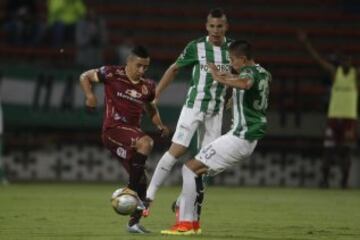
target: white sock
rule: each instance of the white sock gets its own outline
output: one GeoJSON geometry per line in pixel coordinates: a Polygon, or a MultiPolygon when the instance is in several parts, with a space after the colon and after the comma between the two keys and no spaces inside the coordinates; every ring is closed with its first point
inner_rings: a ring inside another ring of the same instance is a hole
{"type": "Polygon", "coordinates": [[[176,163],[177,159],[168,152],[166,152],[159,161],[156,167],[155,171],[153,175],[150,183],[147,189],[147,193],[146,195],[148,199],[154,200],[155,199],[155,195],[157,191],[166,178],[169,174],[174,164],[176,163]]]}
{"type": "Polygon", "coordinates": [[[179,218],[180,221],[188,221],[192,222],[194,221],[195,203],[197,195],[196,190],[196,185],[195,178],[198,176],[184,164],[182,168],[182,173],[183,181],[181,197],[180,201],[179,218]]]}

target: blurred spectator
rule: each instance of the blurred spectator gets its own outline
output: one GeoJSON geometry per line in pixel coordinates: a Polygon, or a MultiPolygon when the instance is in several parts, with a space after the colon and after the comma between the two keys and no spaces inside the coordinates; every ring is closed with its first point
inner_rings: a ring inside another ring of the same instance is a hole
{"type": "Polygon", "coordinates": [[[76,25],[76,37],[77,53],[76,60],[77,64],[83,67],[90,68],[103,65],[103,52],[105,44],[106,44],[107,36],[106,26],[104,20],[95,14],[94,10],[90,10],[86,15],[86,17],[80,20],[76,25]]]}
{"type": "Polygon", "coordinates": [[[86,8],[82,0],[47,0],[48,7],[48,23],[52,36],[52,45],[55,47],[61,47],[67,41],[73,42],[75,30],[75,26],[78,21],[85,16],[86,12],[86,8]]]}
{"type": "Polygon", "coordinates": [[[20,45],[31,44],[36,44],[40,42],[43,36],[44,31],[44,27],[39,18],[35,1],[29,0],[8,0],[6,7],[6,13],[4,25],[4,29],[7,34],[7,39],[8,43],[20,45]]]}
{"type": "Polygon", "coordinates": [[[64,88],[63,94],[61,99],[60,110],[63,111],[69,111],[73,110],[74,106],[75,92],[75,83],[73,78],[71,75],[67,77],[64,88]]]}
{"type": "Polygon", "coordinates": [[[133,34],[131,31],[127,31],[129,32],[126,32],[122,42],[118,47],[117,51],[118,55],[118,62],[120,65],[124,65],[125,64],[130,53],[135,44],[133,38],[133,34]]]}
{"type": "Polygon", "coordinates": [[[357,69],[353,66],[351,57],[339,53],[337,58],[338,66],[320,56],[319,54],[309,41],[305,32],[299,30],[298,38],[304,45],[312,57],[318,62],[320,66],[330,74],[332,81],[330,100],[327,117],[327,126],[325,130],[324,151],[322,166],[322,179],[320,186],[325,188],[329,187],[329,180],[330,168],[332,164],[337,163],[341,166],[342,177],[340,184],[342,188],[347,188],[351,162],[350,155],[350,150],[356,146],[356,141],[357,119],[358,115],[357,110],[358,96],[357,69]]]}
{"type": "Polygon", "coordinates": [[[46,76],[42,74],[37,78],[33,99],[33,110],[42,110],[46,111],[49,110],[51,94],[52,94],[53,84],[53,76],[46,76]]]}

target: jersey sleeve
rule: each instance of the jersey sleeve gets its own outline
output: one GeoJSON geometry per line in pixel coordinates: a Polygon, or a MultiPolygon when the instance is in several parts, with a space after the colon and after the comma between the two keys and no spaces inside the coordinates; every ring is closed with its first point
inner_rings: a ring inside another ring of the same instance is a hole
{"type": "Polygon", "coordinates": [[[105,83],[108,81],[110,76],[112,76],[111,71],[112,71],[112,67],[108,66],[103,66],[98,69],[97,74],[99,81],[105,83]]]}
{"type": "Polygon", "coordinates": [[[250,69],[247,68],[243,70],[239,73],[239,77],[242,79],[248,79],[252,85],[254,83],[254,79],[255,80],[253,71],[250,69]]]}
{"type": "Polygon", "coordinates": [[[198,62],[196,50],[196,46],[195,42],[190,42],[185,48],[178,58],[177,57],[176,64],[177,66],[182,67],[190,65],[193,65],[197,60],[198,62]]]}

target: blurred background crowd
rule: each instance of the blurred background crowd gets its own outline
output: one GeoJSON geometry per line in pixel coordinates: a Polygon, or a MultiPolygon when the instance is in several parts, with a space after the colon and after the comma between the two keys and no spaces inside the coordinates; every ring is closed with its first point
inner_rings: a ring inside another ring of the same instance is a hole
{"type": "MultiPolygon", "coordinates": [[[[351,55],[354,66],[360,66],[360,0],[240,0],[209,1],[113,0],[0,0],[0,78],[3,127],[2,132],[2,155],[0,159],[0,179],[12,181],[107,181],[125,180],[126,176],[120,166],[101,145],[100,137],[103,101],[95,113],[87,113],[83,107],[84,99],[78,84],[79,74],[88,69],[104,65],[123,64],[132,46],[139,43],[150,49],[151,61],[148,76],[158,82],[166,68],[179,56],[187,42],[205,35],[205,16],[212,7],[222,7],[227,14],[230,27],[228,36],[234,39],[245,39],[252,42],[256,51],[255,60],[271,71],[273,78],[271,86],[268,116],[269,127],[267,136],[261,142],[251,159],[213,180],[213,184],[264,186],[301,186],[318,187],[321,183],[324,136],[331,83],[331,78],[310,56],[302,41],[305,34],[317,51],[328,61],[337,67],[340,54],[351,55]],[[303,31],[299,38],[299,28],[303,31]]],[[[181,73],[161,98],[159,107],[165,123],[174,129],[183,102],[190,75],[189,70],[181,73]]],[[[342,170],[337,165],[331,166],[328,186],[360,187],[360,162],[356,144],[352,149],[351,157],[352,163],[347,184],[341,184],[342,170]]],[[[147,164],[151,173],[157,161],[170,144],[170,139],[162,139],[146,120],[143,127],[155,140],[155,150],[147,164]]],[[[180,170],[176,169],[167,184],[180,183],[180,170]]],[[[226,112],[224,122],[224,131],[229,127],[231,115],[226,112]]],[[[102,86],[95,89],[100,99],[103,94],[102,86]]]]}

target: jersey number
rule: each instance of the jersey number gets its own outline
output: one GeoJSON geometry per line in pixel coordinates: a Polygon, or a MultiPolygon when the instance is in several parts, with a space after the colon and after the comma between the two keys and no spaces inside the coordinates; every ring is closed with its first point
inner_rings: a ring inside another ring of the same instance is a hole
{"type": "Polygon", "coordinates": [[[255,100],[253,105],[255,109],[260,110],[266,110],[268,106],[268,101],[269,87],[268,80],[267,78],[265,79],[260,81],[258,87],[259,92],[260,90],[260,95],[261,99],[257,100],[255,100]]]}
{"type": "Polygon", "coordinates": [[[216,154],[215,148],[214,150],[212,147],[212,145],[210,145],[202,151],[206,159],[210,159],[212,156],[216,154]]]}

